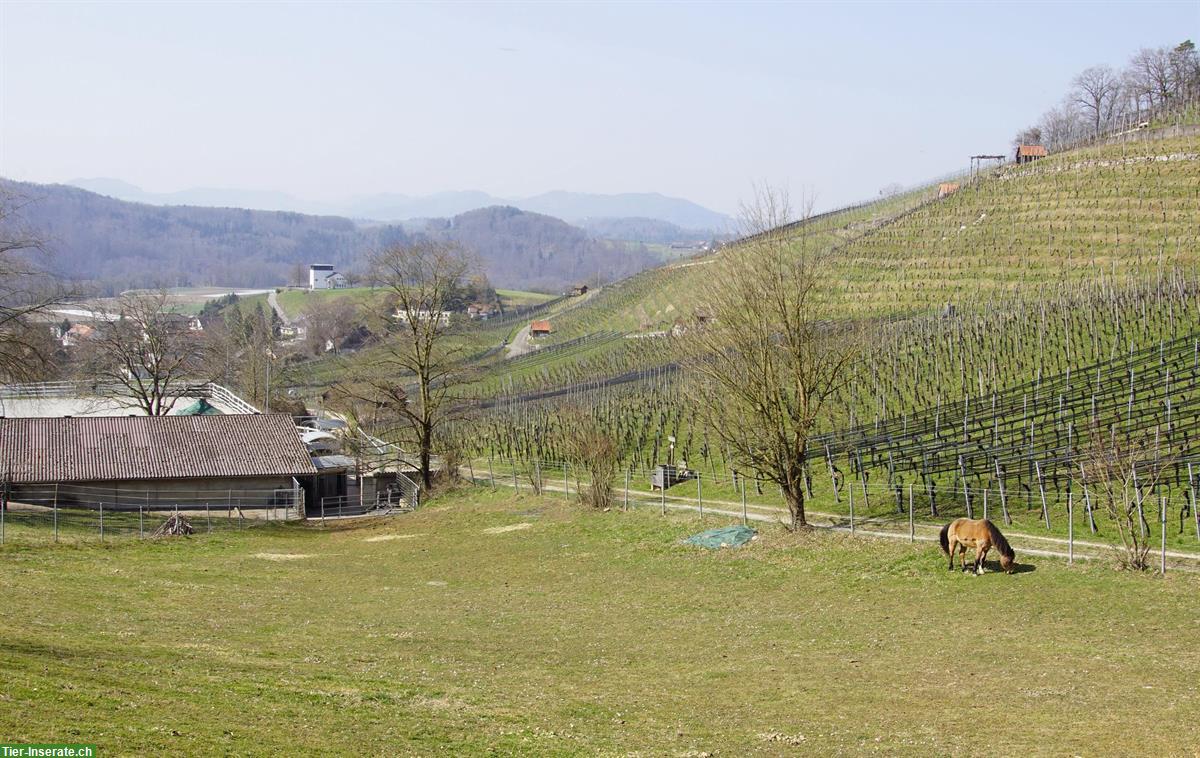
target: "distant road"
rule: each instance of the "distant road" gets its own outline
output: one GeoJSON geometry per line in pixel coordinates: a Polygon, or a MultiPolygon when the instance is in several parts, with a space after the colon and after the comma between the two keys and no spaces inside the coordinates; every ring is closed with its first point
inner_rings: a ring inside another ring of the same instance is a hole
{"type": "Polygon", "coordinates": [[[268,302],[271,307],[280,318],[284,325],[293,326],[293,321],[277,302],[277,292],[272,288],[268,293],[268,302]]]}

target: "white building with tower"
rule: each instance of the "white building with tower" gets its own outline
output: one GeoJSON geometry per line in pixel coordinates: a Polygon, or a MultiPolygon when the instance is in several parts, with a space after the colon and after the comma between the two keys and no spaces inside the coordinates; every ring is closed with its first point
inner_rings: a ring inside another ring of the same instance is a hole
{"type": "Polygon", "coordinates": [[[335,271],[332,264],[315,263],[309,265],[309,290],[316,290],[343,288],[347,286],[346,278],[341,274],[335,271]]]}

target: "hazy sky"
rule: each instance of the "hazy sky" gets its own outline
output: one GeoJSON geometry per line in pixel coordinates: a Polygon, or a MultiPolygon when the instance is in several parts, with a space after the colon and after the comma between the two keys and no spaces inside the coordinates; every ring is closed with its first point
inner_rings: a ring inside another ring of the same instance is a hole
{"type": "Polygon", "coordinates": [[[158,192],[199,186],[279,190],[317,201],[378,192],[416,194],[475,188],[511,198],[556,189],[597,192],[658,191],[732,213],[755,180],[813,189],[823,207],[875,194],[888,182],[912,182],[963,166],[974,152],[1006,152],[1012,134],[1061,98],[1075,72],[1095,63],[1123,64],[1136,49],[1200,38],[1200,2],[1072,4],[529,4],[32,4],[0,0],[0,175],[44,182],[113,176],[158,192]]]}

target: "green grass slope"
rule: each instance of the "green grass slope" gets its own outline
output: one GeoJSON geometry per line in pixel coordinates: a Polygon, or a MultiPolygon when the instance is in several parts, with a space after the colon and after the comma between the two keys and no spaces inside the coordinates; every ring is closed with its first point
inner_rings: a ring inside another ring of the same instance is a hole
{"type": "Polygon", "coordinates": [[[1,548],[0,732],[8,742],[96,742],[104,754],[263,754],[295,749],[419,755],[778,754],[783,752],[927,755],[962,752],[1014,754],[1186,754],[1200,743],[1200,654],[1194,644],[1196,575],[1178,573],[1159,579],[1045,559],[1024,559],[1025,573],[972,576],[947,572],[936,546],[867,541],[834,534],[790,535],[770,527],[748,548],[713,553],[680,546],[676,540],[701,528],[694,516],[665,518],[648,513],[593,513],[541,498],[477,493],[452,497],[407,517],[326,531],[300,527],[254,530],[162,542],[1,548]]]}

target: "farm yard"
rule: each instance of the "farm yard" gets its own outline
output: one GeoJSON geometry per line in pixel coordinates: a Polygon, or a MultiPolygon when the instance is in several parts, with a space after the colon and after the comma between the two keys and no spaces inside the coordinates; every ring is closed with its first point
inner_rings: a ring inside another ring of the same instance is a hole
{"type": "Polygon", "coordinates": [[[458,490],[403,518],[330,527],[270,526],[169,541],[45,547],[8,545],[3,552],[0,672],[5,683],[0,729],[10,740],[86,741],[132,753],[261,753],[352,744],[367,752],[597,754],[959,753],[965,749],[1018,754],[1186,754],[1200,742],[1200,657],[1193,642],[1197,575],[1178,571],[1162,579],[1019,554],[1019,573],[972,576],[946,571],[944,558],[934,545],[883,542],[822,531],[797,535],[767,525],[749,547],[711,552],[677,544],[680,538],[728,520],[646,512],[588,512],[557,498],[458,490]]]}

